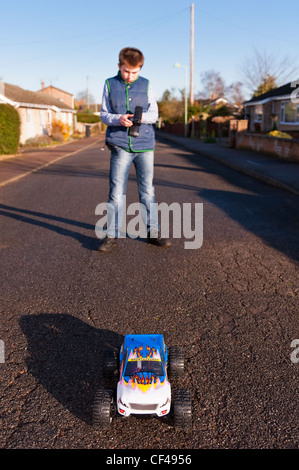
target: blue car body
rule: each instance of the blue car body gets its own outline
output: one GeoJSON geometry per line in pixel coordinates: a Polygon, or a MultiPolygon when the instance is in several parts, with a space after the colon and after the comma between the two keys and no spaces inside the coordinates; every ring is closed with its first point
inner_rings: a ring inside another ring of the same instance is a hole
{"type": "Polygon", "coordinates": [[[167,376],[167,363],[168,357],[167,348],[162,334],[152,335],[126,335],[122,346],[120,350],[120,375],[117,390],[117,408],[119,413],[124,416],[129,416],[131,413],[136,414],[156,414],[161,417],[170,411],[171,395],[171,388],[167,376]]]}

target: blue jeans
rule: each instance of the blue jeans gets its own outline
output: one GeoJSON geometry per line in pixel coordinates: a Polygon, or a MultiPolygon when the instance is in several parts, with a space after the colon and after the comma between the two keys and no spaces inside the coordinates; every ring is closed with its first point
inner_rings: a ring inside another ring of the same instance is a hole
{"type": "Polygon", "coordinates": [[[136,174],[139,196],[139,202],[143,204],[146,210],[146,221],[147,230],[158,229],[158,217],[155,202],[155,195],[153,183],[154,165],[154,152],[150,151],[137,153],[135,152],[128,152],[118,147],[111,149],[110,170],[110,187],[108,203],[113,212],[112,217],[108,212],[107,236],[113,237],[117,237],[120,228],[122,224],[124,204],[127,182],[130,168],[132,163],[134,163],[136,174]]]}

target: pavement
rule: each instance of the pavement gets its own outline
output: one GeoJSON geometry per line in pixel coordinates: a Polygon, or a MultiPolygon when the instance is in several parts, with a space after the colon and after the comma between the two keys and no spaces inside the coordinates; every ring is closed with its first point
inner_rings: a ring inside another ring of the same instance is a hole
{"type": "MultiPolygon", "coordinates": [[[[161,131],[157,131],[157,140],[162,139],[189,150],[214,160],[221,164],[271,185],[290,192],[299,196],[299,164],[283,160],[277,157],[247,150],[232,148],[226,143],[205,143],[199,140],[175,135],[161,131]]],[[[49,148],[27,150],[20,154],[8,156],[0,156],[0,187],[40,169],[52,163],[82,150],[90,146],[99,145],[99,149],[104,145],[104,134],[96,136],[82,139],[66,144],[49,148]]]]}
{"type": "Polygon", "coordinates": [[[226,143],[205,143],[199,140],[175,135],[161,131],[157,131],[157,137],[171,142],[179,146],[191,151],[212,159],[226,166],[271,185],[288,191],[299,196],[299,164],[281,159],[277,157],[254,151],[232,148],[226,143]]]}

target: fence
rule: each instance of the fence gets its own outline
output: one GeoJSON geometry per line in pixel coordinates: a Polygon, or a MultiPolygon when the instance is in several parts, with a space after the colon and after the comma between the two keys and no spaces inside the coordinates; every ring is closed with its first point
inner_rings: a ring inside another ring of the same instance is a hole
{"type": "Polygon", "coordinates": [[[248,120],[233,120],[230,124],[229,142],[231,147],[235,147],[241,149],[247,149],[259,152],[270,154],[282,159],[294,162],[299,162],[299,139],[290,139],[278,138],[256,133],[248,133],[247,128],[248,120]]]}

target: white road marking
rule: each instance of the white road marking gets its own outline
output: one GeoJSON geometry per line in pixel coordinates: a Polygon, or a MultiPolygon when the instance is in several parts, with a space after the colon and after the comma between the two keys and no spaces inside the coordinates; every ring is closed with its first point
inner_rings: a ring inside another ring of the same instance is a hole
{"type": "Polygon", "coordinates": [[[0,187],[2,187],[17,181],[25,177],[38,171],[51,165],[52,164],[54,164],[63,159],[76,154],[90,147],[94,146],[98,144],[98,142],[93,142],[95,143],[90,144],[83,148],[81,148],[75,151],[65,155],[59,157],[52,161],[48,162],[44,164],[25,173],[19,175],[1,183],[0,182],[0,187]]]}

